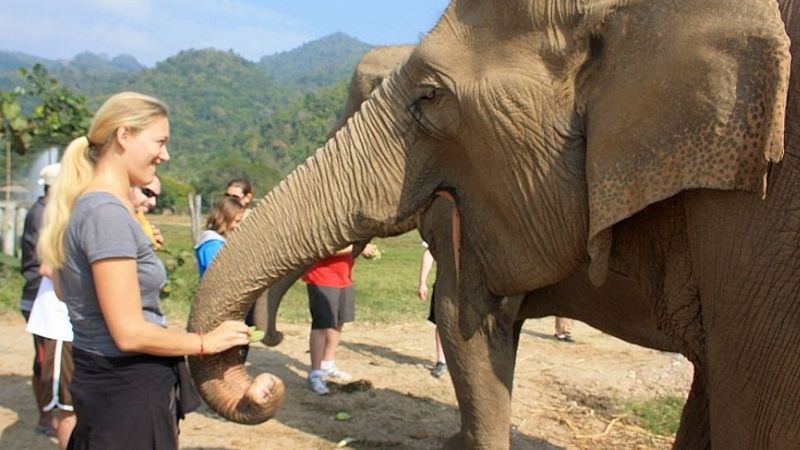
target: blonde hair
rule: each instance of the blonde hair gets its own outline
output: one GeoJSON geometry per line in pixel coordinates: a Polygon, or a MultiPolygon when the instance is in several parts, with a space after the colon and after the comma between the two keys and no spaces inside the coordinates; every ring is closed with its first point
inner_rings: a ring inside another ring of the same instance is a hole
{"type": "Polygon", "coordinates": [[[97,160],[110,148],[116,137],[116,130],[122,127],[128,127],[134,133],[142,130],[159,118],[168,116],[167,106],[156,98],[133,92],[122,92],[109,97],[96,112],[86,136],[75,139],[67,146],[61,159],[61,171],[55,183],[51,188],[44,214],[43,226],[37,248],[40,260],[54,269],[58,269],[64,264],[66,257],[64,239],[67,227],[75,201],[86,188],[94,175],[94,170],[97,160]]]}
{"type": "Polygon", "coordinates": [[[226,196],[217,202],[209,214],[207,221],[207,229],[215,231],[224,237],[231,230],[231,226],[238,215],[243,214],[245,209],[237,198],[226,196]]]}

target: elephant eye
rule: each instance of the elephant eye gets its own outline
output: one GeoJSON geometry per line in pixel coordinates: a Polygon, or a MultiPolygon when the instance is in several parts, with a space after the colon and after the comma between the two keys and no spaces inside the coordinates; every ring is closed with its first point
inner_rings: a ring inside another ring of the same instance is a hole
{"type": "Polygon", "coordinates": [[[441,133],[431,115],[436,115],[436,111],[442,107],[441,100],[445,98],[442,95],[441,86],[425,83],[420,85],[416,94],[416,98],[407,108],[409,112],[420,128],[425,133],[431,135],[436,135],[441,133]]]}

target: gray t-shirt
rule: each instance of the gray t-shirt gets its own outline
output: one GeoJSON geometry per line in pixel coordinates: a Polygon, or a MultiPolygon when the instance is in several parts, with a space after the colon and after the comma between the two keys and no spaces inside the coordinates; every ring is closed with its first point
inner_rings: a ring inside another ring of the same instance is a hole
{"type": "Polygon", "coordinates": [[[121,352],[112,340],[98,303],[91,265],[97,261],[110,258],[136,258],[137,271],[144,319],[160,326],[166,326],[166,320],[160,306],[160,292],[166,281],[166,273],[162,263],[150,246],[150,242],[137,222],[120,200],[107,192],[92,192],[82,195],[77,199],[68,224],[65,237],[66,261],[60,272],[60,279],[65,302],[68,306],[74,333],[73,347],[106,357],[130,356],[130,353],[121,352]]]}

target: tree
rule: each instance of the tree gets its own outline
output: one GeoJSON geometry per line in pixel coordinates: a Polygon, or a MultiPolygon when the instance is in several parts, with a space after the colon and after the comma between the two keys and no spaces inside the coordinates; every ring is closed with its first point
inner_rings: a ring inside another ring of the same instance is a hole
{"type": "MultiPolygon", "coordinates": [[[[62,145],[85,133],[91,120],[91,114],[85,105],[85,97],[73,93],[54,78],[49,77],[46,69],[40,64],[35,64],[30,71],[24,68],[19,69],[19,75],[25,79],[25,83],[9,92],[0,91],[0,120],[2,124],[0,135],[6,146],[6,185],[11,186],[11,151],[23,155],[34,143],[44,145],[62,145]]],[[[6,191],[6,200],[9,200],[9,191],[6,191]]]]}

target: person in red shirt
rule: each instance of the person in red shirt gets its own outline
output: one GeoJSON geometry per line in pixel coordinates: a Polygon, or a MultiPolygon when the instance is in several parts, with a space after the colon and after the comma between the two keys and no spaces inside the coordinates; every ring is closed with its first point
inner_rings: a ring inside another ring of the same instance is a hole
{"type": "MultiPolygon", "coordinates": [[[[308,377],[309,389],[320,395],[327,395],[329,391],[326,381],[332,379],[340,381],[350,381],[351,375],[337,368],[334,360],[344,322],[353,322],[355,315],[355,296],[351,278],[354,261],[353,246],[351,245],[316,263],[301,277],[307,284],[310,311],[312,319],[310,346],[311,370],[308,377]]],[[[365,258],[372,259],[378,255],[377,247],[368,243],[362,253],[365,258]]]]}

